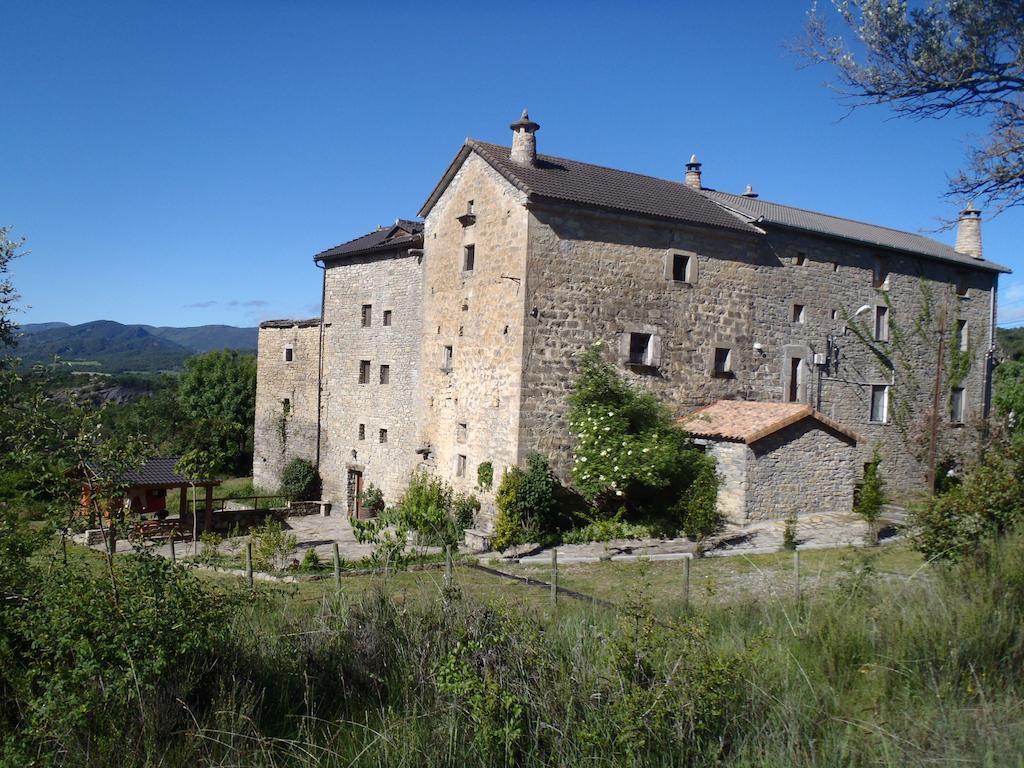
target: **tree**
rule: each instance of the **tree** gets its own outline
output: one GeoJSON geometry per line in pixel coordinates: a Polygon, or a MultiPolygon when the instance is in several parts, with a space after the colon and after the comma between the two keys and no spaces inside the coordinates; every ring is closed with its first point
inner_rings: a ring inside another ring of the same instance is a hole
{"type": "Polygon", "coordinates": [[[1005,419],[1009,429],[1014,434],[1024,432],[1024,361],[1014,361],[1002,362],[995,370],[993,386],[993,401],[997,413],[1005,419]]]}
{"type": "Polygon", "coordinates": [[[948,195],[962,199],[981,199],[985,207],[998,211],[1024,203],[1024,12],[1020,0],[934,0],[925,7],[910,8],[898,0],[833,0],[834,6],[852,41],[830,31],[826,19],[813,7],[809,17],[806,40],[799,50],[809,61],[834,66],[839,78],[837,89],[851,109],[867,105],[888,105],[900,116],[915,118],[941,118],[949,115],[989,119],[988,141],[970,151],[966,166],[951,179],[948,195]]]}
{"type": "Polygon", "coordinates": [[[15,303],[19,298],[8,275],[9,265],[12,260],[24,253],[20,250],[24,241],[12,240],[10,236],[10,227],[0,227],[0,347],[10,347],[16,345],[15,332],[17,327],[10,319],[10,315],[13,311],[15,303]]]}
{"type": "Polygon", "coordinates": [[[179,389],[179,398],[185,415],[195,421],[192,444],[225,457],[223,469],[242,470],[251,458],[255,409],[256,361],[254,356],[231,350],[209,352],[189,358],[186,362],[179,389]]]}

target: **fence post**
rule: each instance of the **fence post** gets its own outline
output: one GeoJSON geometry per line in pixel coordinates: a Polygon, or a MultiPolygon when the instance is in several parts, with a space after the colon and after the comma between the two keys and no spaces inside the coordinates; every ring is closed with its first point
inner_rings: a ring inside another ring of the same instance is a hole
{"type": "Polygon", "coordinates": [[[336,540],[333,544],[333,557],[334,579],[336,589],[340,589],[340,556],[338,544],[336,540]]]}
{"type": "Polygon", "coordinates": [[[251,589],[254,585],[253,569],[252,548],[252,541],[246,543],[246,577],[248,585],[251,589]]]}
{"type": "Polygon", "coordinates": [[[450,545],[445,545],[445,567],[444,584],[446,589],[451,589],[453,582],[453,566],[450,545]]]}
{"type": "Polygon", "coordinates": [[[176,563],[175,537],[172,535],[170,539],[170,554],[172,563],[176,563]]]}
{"type": "Polygon", "coordinates": [[[799,602],[801,598],[800,571],[800,555],[799,548],[794,549],[794,588],[796,600],[799,602]]]}
{"type": "Polygon", "coordinates": [[[690,573],[692,556],[688,555],[684,557],[683,566],[683,599],[684,609],[689,609],[690,589],[690,573]]]}
{"type": "Polygon", "coordinates": [[[557,605],[558,583],[558,573],[557,548],[553,546],[551,553],[551,603],[553,607],[557,605]]]}

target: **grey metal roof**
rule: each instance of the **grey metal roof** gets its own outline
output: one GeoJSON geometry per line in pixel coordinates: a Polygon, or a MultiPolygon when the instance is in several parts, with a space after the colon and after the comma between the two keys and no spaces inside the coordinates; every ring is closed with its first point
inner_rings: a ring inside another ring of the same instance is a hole
{"type": "Polygon", "coordinates": [[[346,257],[373,251],[380,251],[394,249],[406,246],[412,246],[422,241],[423,223],[418,221],[398,218],[391,227],[382,227],[372,232],[316,254],[313,260],[318,261],[346,257]]]}
{"type": "MultiPolygon", "coordinates": [[[[174,471],[180,457],[159,457],[146,460],[140,468],[125,472],[118,480],[129,486],[177,486],[189,484],[194,481],[174,471]]],[[[194,482],[198,485],[220,485],[220,480],[198,480],[194,482]]],[[[100,472],[98,466],[87,462],[88,469],[95,474],[100,472]]]]}
{"type": "Polygon", "coordinates": [[[744,216],[752,224],[791,228],[924,256],[977,269],[1000,272],[1011,272],[1008,268],[984,259],[978,259],[959,253],[947,244],[916,234],[784,205],[756,198],[705,189],[700,191],[704,196],[744,216]]]}
{"type": "Polygon", "coordinates": [[[510,147],[468,139],[419,213],[423,217],[432,208],[469,152],[474,151],[511,183],[532,198],[569,202],[611,210],[682,221],[755,234],[762,232],[747,222],[744,217],[731,213],[682,183],[547,155],[539,155],[535,166],[524,166],[510,160],[510,147]]]}

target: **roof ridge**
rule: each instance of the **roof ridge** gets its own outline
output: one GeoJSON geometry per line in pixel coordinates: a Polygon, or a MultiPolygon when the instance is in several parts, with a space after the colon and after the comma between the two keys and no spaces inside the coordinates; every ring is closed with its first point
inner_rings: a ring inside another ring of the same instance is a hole
{"type": "MultiPolygon", "coordinates": [[[[681,181],[637,172],[589,162],[585,161],[538,153],[537,158],[542,159],[563,161],[600,169],[663,182],[679,186],[695,193],[699,192],[681,181]]],[[[508,148],[503,145],[486,142],[477,139],[471,138],[466,140],[478,144],[482,144],[489,147],[508,148]]]]}
{"type": "MultiPolygon", "coordinates": [[[[757,201],[763,203],[821,216],[885,230],[901,234],[914,236],[934,242],[952,249],[948,244],[909,230],[905,230],[861,220],[788,204],[765,199],[758,195],[757,201]]],[[[748,199],[741,195],[714,189],[701,189],[701,194],[709,192],[719,195],[726,195],[730,197],[748,199]]],[[[714,202],[719,203],[709,196],[704,195],[714,202]]]]}

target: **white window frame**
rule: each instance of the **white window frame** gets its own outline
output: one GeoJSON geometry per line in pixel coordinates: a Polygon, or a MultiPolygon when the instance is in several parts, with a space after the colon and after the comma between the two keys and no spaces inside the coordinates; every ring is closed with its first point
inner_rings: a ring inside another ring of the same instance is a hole
{"type": "Polygon", "coordinates": [[[966,391],[964,387],[956,387],[951,389],[950,396],[950,422],[953,424],[964,424],[966,411],[966,391]],[[957,393],[959,394],[959,403],[954,399],[957,393]]]}
{"type": "Polygon", "coordinates": [[[869,423],[880,424],[884,424],[888,423],[888,406],[889,384],[871,384],[869,404],[869,423]],[[875,395],[876,391],[880,391],[881,395],[881,408],[882,412],[880,421],[874,418],[874,413],[875,395]]]}
{"type": "Polygon", "coordinates": [[[884,305],[876,305],[874,316],[874,341],[889,342],[889,306],[884,305]]]}

